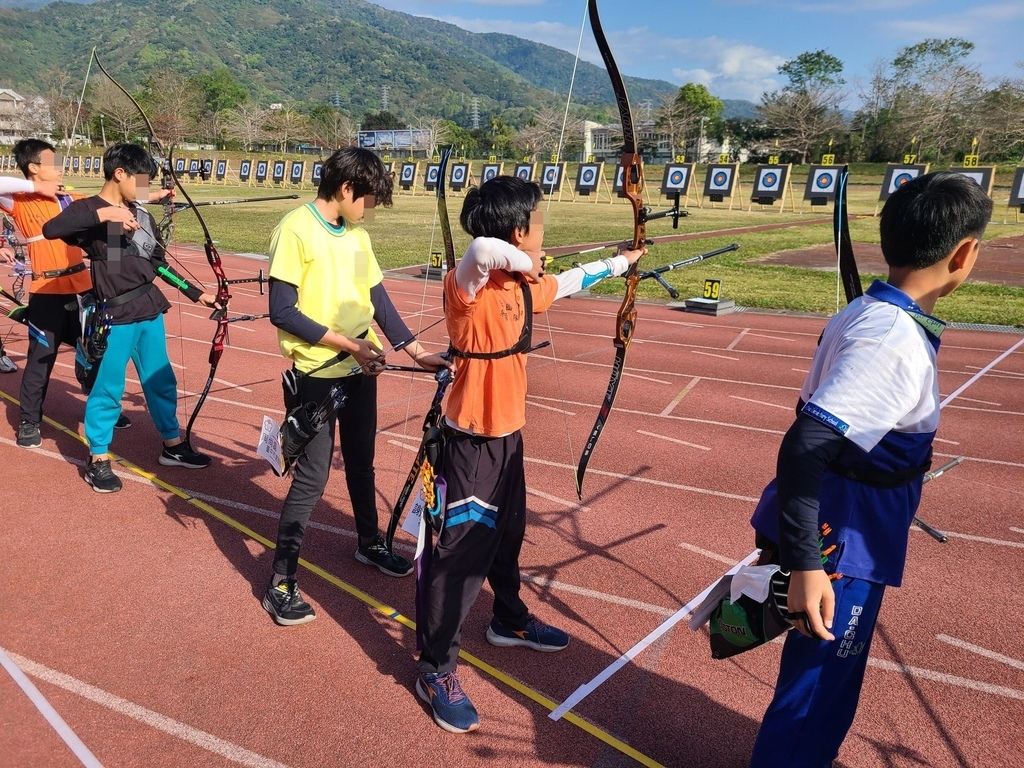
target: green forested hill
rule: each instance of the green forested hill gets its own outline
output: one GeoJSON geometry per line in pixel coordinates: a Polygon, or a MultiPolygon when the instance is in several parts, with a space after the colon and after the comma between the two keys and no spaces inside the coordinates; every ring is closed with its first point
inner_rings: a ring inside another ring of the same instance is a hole
{"type": "MultiPolygon", "coordinates": [[[[388,85],[389,110],[407,121],[440,115],[464,124],[476,96],[483,119],[496,114],[512,120],[539,106],[563,106],[573,64],[572,54],[503,34],[475,34],[446,23],[395,12],[358,0],[102,0],[88,4],[57,2],[34,9],[0,9],[0,80],[29,93],[36,91],[43,72],[57,64],[83,76],[90,49],[95,45],[113,75],[132,87],[162,69],[194,75],[225,67],[260,100],[318,102],[338,94],[342,108],[355,116],[381,109],[381,85],[388,85]]],[[[613,98],[603,69],[581,62],[572,101],[598,114],[614,115],[613,98]]],[[[633,103],[675,92],[676,87],[665,81],[627,79],[633,103]]],[[[620,54],[620,66],[628,70],[628,55],[620,54]]]]}

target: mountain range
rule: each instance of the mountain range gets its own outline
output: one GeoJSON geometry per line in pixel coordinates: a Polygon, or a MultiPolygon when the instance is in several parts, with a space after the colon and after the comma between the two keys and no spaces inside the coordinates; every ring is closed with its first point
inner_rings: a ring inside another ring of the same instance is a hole
{"type": "MultiPolygon", "coordinates": [[[[466,127],[475,110],[485,127],[490,116],[521,125],[536,107],[564,107],[575,56],[559,49],[505,34],[470,32],[448,23],[389,10],[362,0],[109,0],[68,2],[37,0],[0,0],[0,84],[35,92],[44,72],[57,65],[82,78],[93,46],[109,70],[130,88],[162,70],[194,75],[226,68],[257,100],[315,103],[332,100],[354,117],[383,108],[383,86],[387,86],[388,110],[408,123],[432,116],[449,118],[466,127]]],[[[580,61],[571,100],[595,120],[615,116],[614,99],[605,70],[580,61]]],[[[668,81],[626,77],[626,83],[635,111],[647,102],[655,109],[664,97],[674,95],[679,88],[668,81]]],[[[726,117],[749,117],[754,113],[751,102],[727,101],[726,117]]],[[[621,55],[620,66],[628,67],[628,57],[621,55]]]]}

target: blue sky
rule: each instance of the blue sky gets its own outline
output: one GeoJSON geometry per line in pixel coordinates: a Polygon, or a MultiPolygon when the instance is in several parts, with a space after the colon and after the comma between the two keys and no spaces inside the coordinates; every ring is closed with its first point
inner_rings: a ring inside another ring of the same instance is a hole
{"type": "MultiPolygon", "coordinates": [[[[1024,76],[1016,62],[1024,60],[1024,0],[638,0],[599,0],[599,13],[620,69],[627,75],[663,79],[679,85],[689,82],[703,83],[718,97],[758,100],[761,93],[783,85],[776,67],[804,52],[824,49],[844,62],[849,107],[859,104],[858,91],[866,85],[874,61],[891,61],[900,48],[930,38],[964,37],[977,45],[970,60],[988,78],[1024,76]]],[[[504,32],[576,53],[586,1],[577,0],[369,0],[387,8],[446,21],[475,32],[504,32]]],[[[601,64],[588,24],[581,55],[585,60],[601,64]]]]}

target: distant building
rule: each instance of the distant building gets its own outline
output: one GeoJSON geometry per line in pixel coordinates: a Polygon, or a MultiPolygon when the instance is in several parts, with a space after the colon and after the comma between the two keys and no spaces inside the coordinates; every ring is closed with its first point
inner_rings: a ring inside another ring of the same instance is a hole
{"type": "MultiPolygon", "coordinates": [[[[658,131],[652,122],[637,122],[635,126],[638,141],[643,149],[644,161],[652,163],[671,162],[677,154],[685,154],[687,162],[717,162],[720,155],[730,153],[728,138],[724,144],[707,135],[689,142],[684,153],[672,148],[668,134],[658,131]]],[[[618,163],[622,142],[620,125],[616,124],[607,126],[586,122],[585,154],[610,163],[618,163]]],[[[743,163],[746,159],[746,151],[742,150],[738,159],[743,163]]]]}
{"type": "Polygon", "coordinates": [[[39,96],[27,98],[10,89],[0,87],[0,144],[10,145],[23,138],[49,138],[53,128],[53,122],[46,101],[39,96]]]}

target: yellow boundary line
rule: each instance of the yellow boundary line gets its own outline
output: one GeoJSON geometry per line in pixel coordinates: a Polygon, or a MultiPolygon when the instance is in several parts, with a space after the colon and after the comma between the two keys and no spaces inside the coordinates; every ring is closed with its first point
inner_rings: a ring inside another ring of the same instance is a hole
{"type": "MultiPolygon", "coordinates": [[[[274,543],[224,512],[172,485],[120,456],[110,453],[111,458],[119,465],[188,503],[269,549],[275,549],[274,543]]],[[[307,560],[300,558],[299,565],[389,618],[415,631],[416,623],[395,609],[307,560]]],[[[559,704],[468,652],[460,650],[459,657],[476,668],[550,711],[555,710],[559,704]]],[[[577,726],[585,732],[648,768],[665,768],[661,764],[595,725],[568,711],[561,719],[577,726]]],[[[85,439],[81,435],[49,417],[44,416],[43,420],[51,426],[85,445],[85,439]]],[[[6,392],[0,390],[0,397],[19,407],[20,401],[6,392]]]]}

